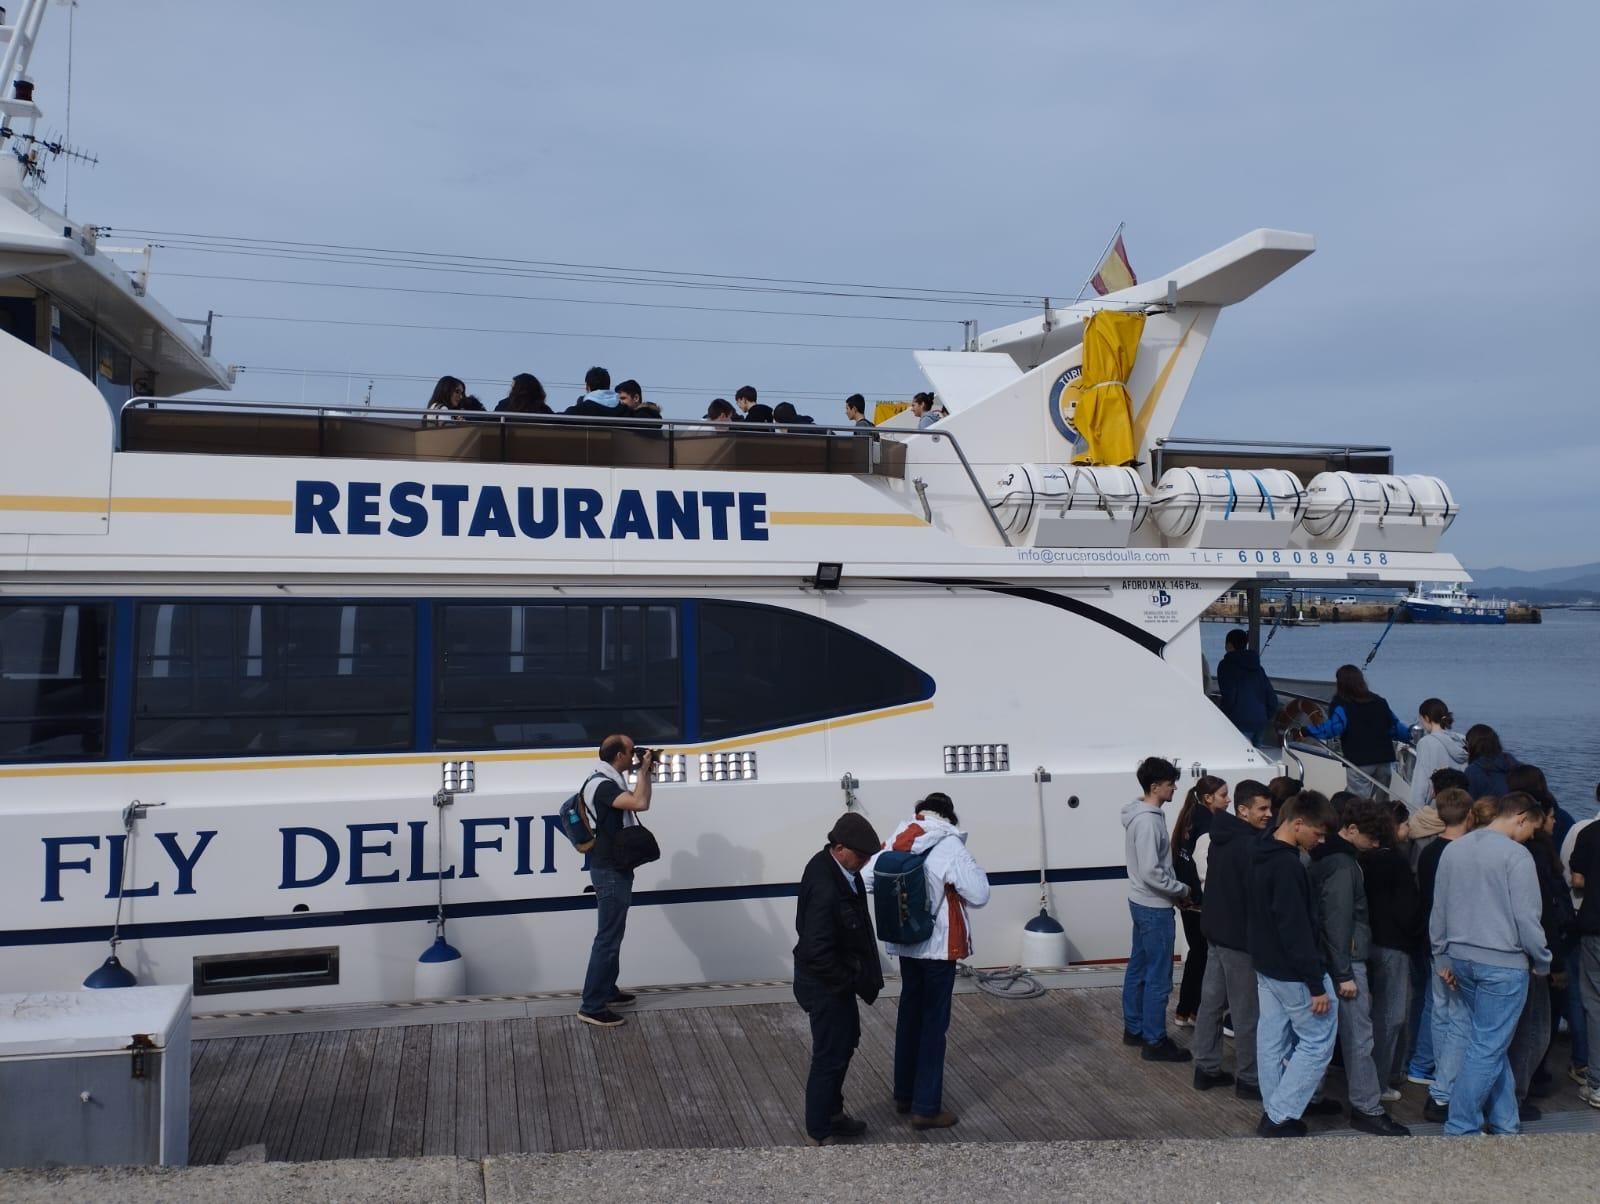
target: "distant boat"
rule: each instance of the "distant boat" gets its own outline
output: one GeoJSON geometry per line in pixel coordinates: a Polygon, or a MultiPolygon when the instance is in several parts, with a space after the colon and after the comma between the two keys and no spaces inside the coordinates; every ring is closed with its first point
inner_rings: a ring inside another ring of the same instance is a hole
{"type": "Polygon", "coordinates": [[[1481,600],[1456,585],[1416,591],[1404,598],[1401,604],[1412,622],[1433,623],[1506,624],[1506,603],[1498,600],[1481,600]]]}
{"type": "Polygon", "coordinates": [[[1600,602],[1592,599],[1585,599],[1569,605],[1568,609],[1579,612],[1600,612],[1600,602]]]}

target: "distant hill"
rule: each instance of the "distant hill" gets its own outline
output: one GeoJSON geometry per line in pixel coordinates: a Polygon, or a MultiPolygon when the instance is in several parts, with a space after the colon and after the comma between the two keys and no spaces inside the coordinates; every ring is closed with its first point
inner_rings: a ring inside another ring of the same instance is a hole
{"type": "Polygon", "coordinates": [[[1540,570],[1522,570],[1505,567],[1469,569],[1476,590],[1530,590],[1590,593],[1600,592],[1600,562],[1540,570]]]}

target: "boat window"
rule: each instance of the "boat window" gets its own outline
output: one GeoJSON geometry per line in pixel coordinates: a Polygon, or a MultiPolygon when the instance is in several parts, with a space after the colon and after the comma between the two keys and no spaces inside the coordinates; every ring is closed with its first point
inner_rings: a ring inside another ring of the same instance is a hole
{"type": "Polygon", "coordinates": [[[271,603],[266,602],[148,602],[138,606],[132,742],[135,756],[187,756],[329,754],[409,748],[413,737],[413,612],[410,606],[385,603],[271,603]]]}
{"type": "Polygon", "coordinates": [[[86,375],[90,373],[92,358],[93,332],[90,326],[70,312],[62,309],[58,306],[52,306],[51,353],[54,358],[86,375]]]}
{"type": "Polygon", "coordinates": [[[728,602],[702,602],[699,606],[701,735],[710,740],[925,700],[935,692],[933,680],[899,656],[849,630],[816,617],[779,608],[728,602]]]}
{"type": "Polygon", "coordinates": [[[439,748],[564,747],[598,744],[608,733],[627,732],[641,745],[683,738],[682,677],[678,608],[674,604],[542,603],[524,604],[445,603],[438,606],[435,742],[439,748]]]}
{"type": "Polygon", "coordinates": [[[100,757],[105,751],[108,606],[71,603],[0,604],[0,761],[53,761],[100,757]]]}

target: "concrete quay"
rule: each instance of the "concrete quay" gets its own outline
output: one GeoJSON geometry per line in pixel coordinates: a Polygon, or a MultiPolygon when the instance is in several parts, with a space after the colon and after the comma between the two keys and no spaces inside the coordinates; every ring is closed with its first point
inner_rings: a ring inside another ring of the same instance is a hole
{"type": "Polygon", "coordinates": [[[0,1199],[15,1204],[206,1202],[389,1204],[530,1204],[535,1201],[637,1202],[759,1200],[771,1204],[851,1198],[962,1201],[1001,1198],[1111,1202],[1262,1201],[1351,1202],[1434,1198],[1446,1183],[1452,1204],[1494,1204],[1520,1197],[1559,1202],[1595,1199],[1600,1135],[1552,1135],[1472,1139],[1429,1137],[1396,1139],[1338,1135],[1280,1142],[1249,1139],[843,1146],[824,1148],[592,1151],[540,1155],[248,1164],[171,1169],[114,1168],[0,1172],[0,1199]]]}

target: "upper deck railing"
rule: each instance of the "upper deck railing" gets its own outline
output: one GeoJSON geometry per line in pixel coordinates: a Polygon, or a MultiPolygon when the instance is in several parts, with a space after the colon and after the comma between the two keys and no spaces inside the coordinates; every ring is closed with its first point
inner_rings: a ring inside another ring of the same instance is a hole
{"type": "Polygon", "coordinates": [[[1345,471],[1386,475],[1394,472],[1394,458],[1389,446],[1330,443],[1324,444],[1270,441],[1167,437],[1157,441],[1152,450],[1153,479],[1158,481],[1166,470],[1177,467],[1229,469],[1248,468],[1279,468],[1294,472],[1304,484],[1321,471],[1345,471]]]}
{"type": "MultiPolygon", "coordinates": [[[[639,417],[444,411],[372,407],[352,408],[285,403],[135,398],[122,405],[118,434],[119,451],[148,453],[383,459],[650,469],[835,474],[904,480],[907,439],[948,441],[976,497],[1007,547],[1011,542],[992,512],[967,457],[954,435],[931,428],[879,428],[791,423],[749,423],[639,417]]],[[[914,482],[926,516],[931,519],[919,480],[914,482]]]]}

